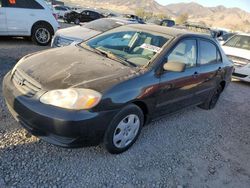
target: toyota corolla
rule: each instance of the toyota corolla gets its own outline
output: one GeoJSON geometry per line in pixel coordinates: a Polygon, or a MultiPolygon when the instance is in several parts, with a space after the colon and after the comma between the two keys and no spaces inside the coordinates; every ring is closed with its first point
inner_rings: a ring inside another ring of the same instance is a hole
{"type": "Polygon", "coordinates": [[[10,111],[20,124],[31,133],[53,144],[65,147],[75,147],[96,145],[102,142],[110,153],[122,153],[132,146],[137,139],[143,126],[153,119],[176,111],[189,106],[196,105],[204,109],[210,109],[214,108],[222,92],[230,82],[233,69],[232,65],[217,42],[209,36],[192,33],[186,31],[151,25],[131,25],[117,28],[104,33],[86,42],[77,45],[43,51],[25,56],[15,66],[4,78],[3,89],[5,99],[10,111]]]}

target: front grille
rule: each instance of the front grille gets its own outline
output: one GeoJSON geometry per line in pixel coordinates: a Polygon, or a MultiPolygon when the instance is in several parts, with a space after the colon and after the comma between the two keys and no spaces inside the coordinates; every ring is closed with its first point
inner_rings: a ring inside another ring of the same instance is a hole
{"type": "Polygon", "coordinates": [[[18,69],[16,69],[12,76],[12,80],[16,88],[24,95],[28,97],[33,97],[37,92],[41,90],[41,85],[33,79],[28,76],[27,74],[22,71],[18,69]]]}
{"type": "Polygon", "coordinates": [[[233,56],[228,56],[228,58],[234,62],[234,66],[237,67],[243,67],[248,64],[250,64],[250,60],[244,58],[233,56]]]}
{"type": "Polygon", "coordinates": [[[233,73],[233,77],[234,76],[241,78],[244,78],[248,76],[248,75],[241,74],[237,73],[233,73]]]}

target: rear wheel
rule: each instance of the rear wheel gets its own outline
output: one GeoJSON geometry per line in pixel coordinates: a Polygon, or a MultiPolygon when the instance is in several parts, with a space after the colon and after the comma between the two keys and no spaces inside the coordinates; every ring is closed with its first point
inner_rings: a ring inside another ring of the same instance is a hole
{"type": "Polygon", "coordinates": [[[143,125],[144,117],[143,113],[140,108],[135,105],[129,105],[123,109],[116,115],[105,134],[104,143],[106,148],[110,153],[114,154],[118,154],[123,152],[127,150],[134,144],[138,137],[141,131],[141,129],[143,125]]]}
{"type": "Polygon", "coordinates": [[[53,30],[49,25],[45,24],[38,24],[34,26],[32,31],[32,35],[31,37],[33,41],[39,45],[44,46],[48,46],[46,45],[50,44],[51,40],[52,40],[53,30]]]}
{"type": "Polygon", "coordinates": [[[220,84],[212,94],[203,104],[199,105],[200,108],[208,110],[215,108],[216,105],[219,99],[223,89],[221,85],[220,84]]]}

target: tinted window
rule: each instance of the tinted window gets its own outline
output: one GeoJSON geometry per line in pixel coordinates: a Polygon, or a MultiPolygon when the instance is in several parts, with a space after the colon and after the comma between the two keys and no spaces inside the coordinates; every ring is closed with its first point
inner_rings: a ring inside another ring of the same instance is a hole
{"type": "Polygon", "coordinates": [[[141,31],[125,31],[117,31],[119,32],[112,31],[112,33],[104,34],[89,41],[87,44],[91,47],[97,50],[105,51],[111,53],[120,58],[137,65],[137,66],[141,66],[145,65],[153,58],[155,54],[160,53],[162,47],[169,39],[153,33],[148,33],[141,31]]]}
{"type": "Polygon", "coordinates": [[[124,23],[115,20],[109,19],[98,19],[100,20],[96,20],[88,23],[84,25],[83,26],[83,27],[97,31],[99,31],[104,32],[114,28],[118,27],[125,24],[122,24],[124,23]]]}
{"type": "Polygon", "coordinates": [[[181,42],[174,48],[174,49],[170,54],[168,57],[168,62],[172,61],[173,62],[180,62],[186,64],[187,67],[192,67],[196,66],[197,58],[197,49],[196,40],[185,40],[181,42]]]}
{"type": "Polygon", "coordinates": [[[9,0],[0,0],[0,7],[6,7],[7,5],[7,1],[9,0]]]}
{"type": "Polygon", "coordinates": [[[236,35],[234,36],[225,43],[224,46],[234,47],[235,48],[239,48],[243,49],[250,50],[250,36],[238,35],[236,35]]]}
{"type": "Polygon", "coordinates": [[[5,7],[16,8],[20,8],[35,9],[43,9],[43,7],[38,3],[34,0],[8,0],[7,2],[7,6],[5,7]]]}
{"type": "Polygon", "coordinates": [[[217,48],[213,43],[206,41],[200,41],[200,63],[201,65],[217,63],[217,48]]]}

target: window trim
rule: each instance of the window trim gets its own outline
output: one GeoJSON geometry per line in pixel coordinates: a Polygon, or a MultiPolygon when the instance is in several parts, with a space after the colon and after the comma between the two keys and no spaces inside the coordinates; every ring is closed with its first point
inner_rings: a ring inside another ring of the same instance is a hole
{"type": "Polygon", "coordinates": [[[199,51],[198,56],[197,68],[198,67],[212,65],[223,63],[223,57],[220,50],[218,46],[214,41],[204,38],[199,38],[198,41],[198,50],[199,48],[198,53],[199,51]],[[213,44],[216,48],[216,62],[214,63],[202,64],[200,63],[201,55],[200,45],[201,41],[203,41],[213,44]],[[221,62],[219,62],[218,57],[218,52],[221,58],[221,62]]]}

